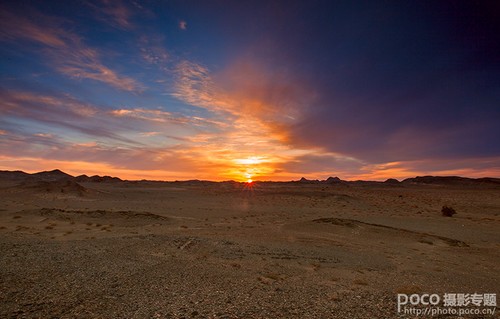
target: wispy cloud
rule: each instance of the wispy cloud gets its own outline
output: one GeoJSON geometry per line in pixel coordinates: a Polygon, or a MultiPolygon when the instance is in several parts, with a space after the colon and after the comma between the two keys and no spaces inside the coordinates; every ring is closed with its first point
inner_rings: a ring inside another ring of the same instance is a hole
{"type": "Polygon", "coordinates": [[[4,113],[19,114],[21,115],[30,112],[34,114],[41,114],[52,111],[51,116],[58,114],[61,116],[84,117],[92,116],[98,112],[97,108],[89,104],[79,101],[68,95],[63,95],[59,97],[44,95],[39,95],[32,92],[22,91],[14,91],[0,90],[0,96],[2,100],[0,104],[0,112],[4,113]]]}
{"type": "Polygon", "coordinates": [[[163,123],[167,123],[186,124],[188,121],[188,119],[183,117],[176,117],[172,115],[172,113],[160,110],[149,109],[141,108],[136,108],[132,109],[118,109],[110,111],[110,114],[117,117],[125,117],[144,120],[149,121],[163,123]]]}
{"type": "Polygon", "coordinates": [[[89,1],[85,2],[94,10],[95,15],[97,19],[110,25],[116,28],[127,30],[132,29],[134,26],[130,20],[132,16],[133,12],[123,1],[119,0],[100,0],[96,1],[89,1]]]}
{"type": "Polygon", "coordinates": [[[143,86],[133,78],[121,75],[102,63],[99,51],[86,45],[81,37],[67,30],[66,26],[69,22],[58,18],[50,17],[34,11],[29,11],[29,18],[9,11],[6,9],[0,11],[0,39],[4,41],[15,41],[24,40],[42,46],[41,52],[50,58],[51,62],[59,72],[71,77],[79,79],[89,79],[105,83],[121,90],[137,92],[143,90],[143,86]]]}
{"type": "Polygon", "coordinates": [[[141,132],[140,135],[144,137],[150,137],[157,136],[161,134],[160,132],[141,132]]]}
{"type": "Polygon", "coordinates": [[[130,144],[134,145],[138,143],[115,133],[119,126],[110,126],[106,118],[100,117],[101,113],[100,109],[87,103],[82,102],[68,95],[56,96],[39,95],[31,92],[17,91],[10,91],[0,90],[0,114],[2,114],[3,120],[8,122],[39,123],[46,126],[64,128],[72,132],[78,132],[96,138],[113,140],[116,142],[130,144]]]}
{"type": "MultiPolygon", "coordinates": [[[[99,56],[96,50],[86,49],[82,47],[76,53],[70,52],[63,53],[66,60],[62,60],[58,63],[56,63],[58,71],[76,79],[91,79],[97,81],[103,82],[121,90],[135,92],[141,92],[144,88],[135,79],[121,75],[99,62],[99,56]]],[[[55,60],[59,58],[62,52],[51,52],[55,60]]]]}
{"type": "Polygon", "coordinates": [[[46,16],[32,10],[27,12],[33,19],[28,19],[25,15],[17,14],[4,7],[0,11],[0,34],[2,40],[12,40],[23,39],[38,43],[48,47],[57,48],[65,47],[68,39],[74,37],[74,36],[63,29],[63,24],[68,22],[63,19],[46,16]]]}
{"type": "Polygon", "coordinates": [[[272,69],[249,59],[242,58],[214,74],[205,66],[185,59],[176,65],[175,72],[175,80],[173,96],[187,103],[205,108],[214,112],[225,112],[242,117],[252,117],[270,125],[281,123],[285,124],[293,122],[300,116],[305,106],[312,103],[316,94],[301,81],[292,75],[279,72],[273,72],[272,69]]]}
{"type": "Polygon", "coordinates": [[[174,70],[176,79],[174,86],[174,91],[171,95],[189,104],[202,107],[212,111],[221,111],[230,112],[233,108],[227,100],[222,95],[218,90],[214,83],[209,70],[203,65],[188,60],[184,60],[177,64],[174,70]]]}
{"type": "Polygon", "coordinates": [[[110,111],[110,115],[117,117],[123,117],[142,120],[153,122],[195,126],[218,128],[222,128],[227,127],[227,123],[211,119],[194,116],[187,116],[179,114],[173,114],[173,113],[157,109],[143,108],[131,108],[129,109],[117,109],[110,111]]]}

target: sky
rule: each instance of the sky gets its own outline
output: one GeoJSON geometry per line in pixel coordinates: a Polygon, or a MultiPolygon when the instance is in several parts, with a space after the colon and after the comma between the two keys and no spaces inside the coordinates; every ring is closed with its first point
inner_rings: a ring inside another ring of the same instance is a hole
{"type": "Polygon", "coordinates": [[[428,175],[458,175],[472,177],[500,177],[500,6],[493,1],[220,1],[113,0],[34,1],[0,1],[0,169],[33,172],[57,168],[74,175],[109,175],[129,179],[173,180],[200,179],[220,181],[323,179],[333,175],[348,180],[380,180],[428,175]]]}

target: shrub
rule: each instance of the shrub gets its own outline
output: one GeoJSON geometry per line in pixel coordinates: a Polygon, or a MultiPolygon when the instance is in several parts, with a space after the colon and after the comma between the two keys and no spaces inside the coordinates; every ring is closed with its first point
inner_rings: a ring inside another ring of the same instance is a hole
{"type": "Polygon", "coordinates": [[[456,214],[456,210],[451,207],[445,206],[443,206],[441,210],[443,216],[450,217],[451,217],[456,214]]]}

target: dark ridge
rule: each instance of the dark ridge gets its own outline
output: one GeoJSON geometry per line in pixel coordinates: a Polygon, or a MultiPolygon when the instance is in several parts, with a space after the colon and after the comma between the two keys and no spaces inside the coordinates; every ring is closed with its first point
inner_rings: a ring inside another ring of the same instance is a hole
{"type": "Polygon", "coordinates": [[[16,170],[18,171],[9,171],[1,170],[0,173],[0,177],[1,179],[12,180],[22,180],[27,178],[31,176],[31,175],[22,171],[16,170]]]}
{"type": "Polygon", "coordinates": [[[390,178],[385,181],[384,182],[384,183],[391,184],[397,184],[401,183],[396,179],[392,178],[390,178]]]}
{"type": "MultiPolygon", "coordinates": [[[[418,176],[413,178],[407,178],[400,182],[396,179],[390,178],[383,182],[369,181],[346,181],[342,180],[338,177],[329,177],[325,180],[310,180],[303,177],[299,180],[286,182],[260,181],[256,181],[256,183],[277,183],[284,184],[289,183],[312,184],[332,184],[353,185],[369,185],[392,184],[394,185],[403,184],[456,185],[461,186],[471,185],[500,186],[500,178],[493,178],[489,177],[479,178],[470,178],[455,176],[418,176]]],[[[117,177],[96,175],[92,176],[82,175],[75,177],[58,169],[50,171],[45,171],[31,174],[21,171],[12,171],[0,170],[0,179],[15,181],[27,181],[25,180],[47,181],[72,180],[76,182],[94,182],[98,183],[119,182],[125,181],[117,177]]],[[[193,180],[179,181],[171,182],[176,183],[196,185],[207,185],[219,182],[194,179],[193,180]]],[[[157,181],[144,180],[132,182],[163,183],[168,181],[157,181]]],[[[218,183],[227,184],[237,184],[240,182],[230,181],[224,181],[218,183]]]]}
{"type": "Polygon", "coordinates": [[[320,183],[320,181],[318,180],[309,180],[303,177],[298,181],[292,181],[295,182],[309,184],[313,184],[320,183]]]}
{"type": "Polygon", "coordinates": [[[84,182],[88,180],[89,176],[88,176],[84,174],[82,175],[78,175],[80,176],[75,177],[75,181],[80,182],[84,182]]]}
{"type": "Polygon", "coordinates": [[[338,177],[328,177],[325,182],[331,184],[338,183],[342,183],[343,181],[338,177]]]}
{"type": "Polygon", "coordinates": [[[0,171],[0,179],[15,181],[41,181],[48,182],[63,181],[86,182],[95,182],[99,183],[104,182],[122,182],[122,179],[117,177],[105,176],[99,176],[95,175],[90,177],[86,175],[80,175],[75,177],[62,171],[58,169],[48,171],[44,171],[36,173],[31,174],[21,171],[0,171]]]}
{"type": "Polygon", "coordinates": [[[81,175],[75,178],[78,182],[91,182],[100,183],[115,182],[119,182],[123,181],[121,179],[117,177],[105,176],[100,176],[96,175],[89,177],[86,175],[81,175]]]}
{"type": "Polygon", "coordinates": [[[73,176],[61,171],[62,170],[56,169],[55,170],[49,171],[45,171],[37,173],[32,174],[30,175],[34,177],[44,181],[53,181],[67,179],[73,179],[73,176]]]}
{"type": "Polygon", "coordinates": [[[500,179],[496,178],[480,178],[476,179],[456,176],[418,176],[414,178],[409,178],[402,181],[402,183],[413,184],[422,184],[445,185],[468,185],[489,184],[493,184],[500,185],[500,179]]]}

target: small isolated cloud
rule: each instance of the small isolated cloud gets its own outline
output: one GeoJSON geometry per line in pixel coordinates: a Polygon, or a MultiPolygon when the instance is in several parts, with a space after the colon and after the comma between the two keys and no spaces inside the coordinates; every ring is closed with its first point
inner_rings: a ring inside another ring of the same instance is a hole
{"type": "Polygon", "coordinates": [[[179,28],[182,30],[186,30],[187,28],[187,22],[183,20],[182,19],[179,23],[179,28]]]}

